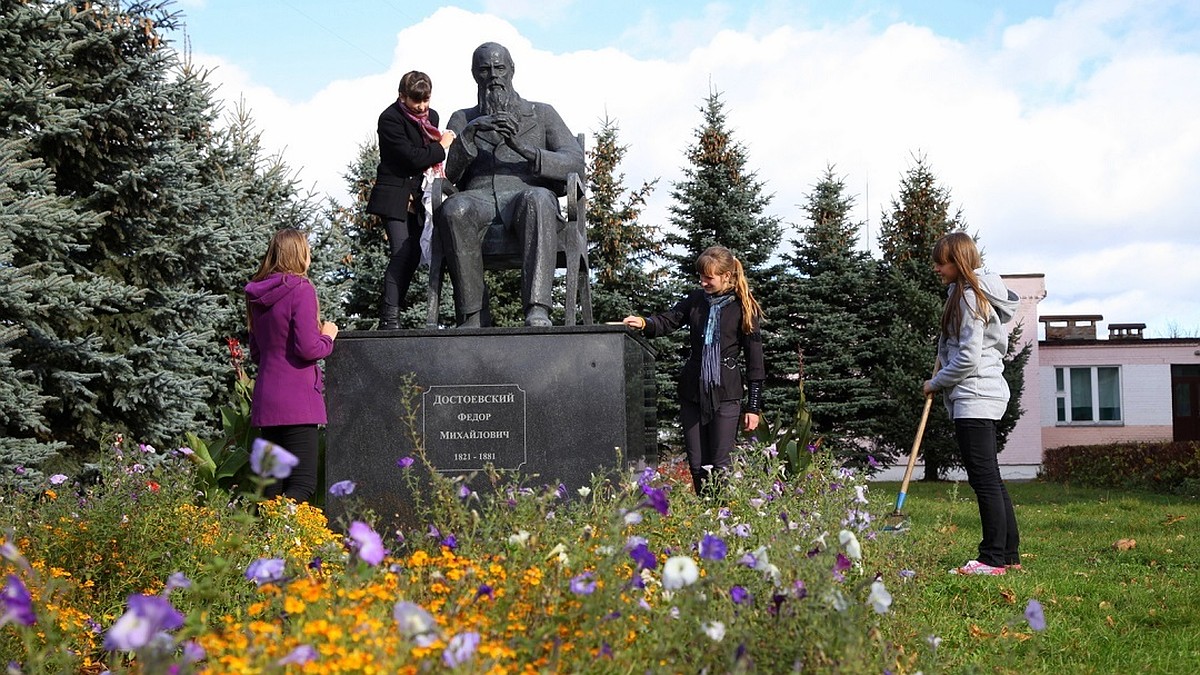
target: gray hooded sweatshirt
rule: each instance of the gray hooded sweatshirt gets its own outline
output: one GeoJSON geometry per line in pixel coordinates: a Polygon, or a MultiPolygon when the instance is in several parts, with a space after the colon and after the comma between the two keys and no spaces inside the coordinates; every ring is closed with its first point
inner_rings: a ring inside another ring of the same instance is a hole
{"type": "MultiPolygon", "coordinates": [[[[942,391],[944,403],[952,419],[1000,419],[1006,410],[1010,392],[1003,375],[1003,357],[1007,350],[1008,333],[1004,325],[1012,320],[1019,303],[1019,296],[1005,286],[999,275],[982,269],[974,271],[992,310],[985,320],[975,316],[976,299],[974,291],[969,287],[965,288],[960,309],[962,320],[958,334],[939,337],[938,348],[940,368],[931,380],[933,389],[942,391]]],[[[953,293],[955,284],[951,284],[947,294],[953,293]]]]}

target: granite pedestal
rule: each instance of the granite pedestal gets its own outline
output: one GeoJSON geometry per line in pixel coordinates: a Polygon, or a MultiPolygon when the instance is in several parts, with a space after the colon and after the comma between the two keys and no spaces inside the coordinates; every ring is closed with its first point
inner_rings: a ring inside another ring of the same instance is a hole
{"type": "MultiPolygon", "coordinates": [[[[340,334],[326,363],[326,397],[329,417],[325,466],[326,485],[346,479],[356,482],[355,497],[393,526],[418,526],[412,507],[412,496],[397,459],[418,456],[420,442],[430,462],[443,475],[476,475],[472,488],[487,489],[481,474],[486,465],[523,475],[530,486],[563,484],[571,491],[590,483],[592,474],[621,461],[636,462],[657,460],[653,349],[622,326],[590,325],[566,327],[390,331],[348,331],[340,334]],[[414,397],[404,384],[409,374],[420,391],[414,397]]],[[[332,496],[326,499],[331,521],[341,515],[344,501],[332,496]]]]}

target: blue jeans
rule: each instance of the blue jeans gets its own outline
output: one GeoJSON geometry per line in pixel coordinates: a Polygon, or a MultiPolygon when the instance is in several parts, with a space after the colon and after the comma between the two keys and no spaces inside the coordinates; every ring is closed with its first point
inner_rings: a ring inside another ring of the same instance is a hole
{"type": "Polygon", "coordinates": [[[996,421],[987,419],[955,419],[954,423],[961,461],[968,475],[968,483],[976,494],[982,529],[982,539],[979,545],[977,560],[988,565],[999,567],[1020,562],[1018,525],[1009,495],[1001,478],[997,457],[996,421]]]}

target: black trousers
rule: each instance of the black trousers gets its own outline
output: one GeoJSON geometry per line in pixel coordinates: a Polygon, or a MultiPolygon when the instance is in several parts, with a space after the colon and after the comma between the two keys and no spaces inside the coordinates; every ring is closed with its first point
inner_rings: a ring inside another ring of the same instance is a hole
{"type": "Polygon", "coordinates": [[[690,469],[693,474],[706,472],[705,466],[710,466],[713,471],[728,469],[731,464],[731,454],[735,441],[741,414],[741,400],[721,401],[713,413],[712,419],[707,424],[701,423],[701,410],[699,402],[680,400],[680,420],[690,469]]]}
{"type": "Polygon", "coordinates": [[[268,485],[264,491],[264,498],[271,499],[281,494],[299,502],[311,501],[317,487],[317,479],[319,439],[317,425],[291,425],[264,427],[260,429],[261,437],[287,450],[300,459],[288,477],[268,485]]]}
{"type": "Polygon", "coordinates": [[[1001,478],[997,457],[996,421],[987,419],[955,419],[954,423],[961,461],[968,475],[968,483],[976,494],[982,529],[982,539],[978,548],[978,560],[988,565],[999,567],[1020,562],[1018,526],[1010,497],[1001,478]]]}
{"type": "Polygon", "coordinates": [[[420,262],[420,237],[423,226],[417,214],[408,214],[407,219],[385,219],[385,227],[387,232],[390,254],[389,262],[385,272],[381,314],[386,314],[394,308],[398,311],[403,305],[413,277],[420,262]]]}

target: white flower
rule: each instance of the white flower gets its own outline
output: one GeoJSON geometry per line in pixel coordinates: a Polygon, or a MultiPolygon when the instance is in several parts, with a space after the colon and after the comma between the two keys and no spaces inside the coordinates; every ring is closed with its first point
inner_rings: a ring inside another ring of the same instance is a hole
{"type": "Polygon", "coordinates": [[[849,606],[849,602],[843,593],[837,589],[832,589],[825,594],[824,598],[827,604],[838,612],[842,612],[847,610],[849,606]]]}
{"type": "Polygon", "coordinates": [[[528,531],[520,530],[518,532],[513,534],[508,537],[508,543],[523,548],[526,546],[531,535],[528,531]]]}
{"type": "Polygon", "coordinates": [[[871,585],[871,589],[867,600],[867,604],[871,605],[875,612],[879,614],[886,614],[893,600],[891,595],[886,589],[882,581],[876,580],[871,585]]]}
{"type": "Polygon", "coordinates": [[[548,561],[556,557],[560,563],[565,566],[565,565],[569,564],[569,558],[566,552],[565,544],[559,542],[555,547],[551,549],[545,558],[548,561]]]}
{"type": "Polygon", "coordinates": [[[591,490],[588,486],[585,486],[578,488],[577,492],[581,497],[585,497],[590,496],[591,490]]]}
{"type": "Polygon", "coordinates": [[[864,485],[858,485],[854,487],[856,495],[853,502],[863,504],[869,503],[866,494],[868,486],[864,485]]]}
{"type": "Polygon", "coordinates": [[[719,621],[712,621],[702,624],[702,628],[709,638],[716,642],[722,641],[725,635],[726,629],[724,624],[719,621]]]}
{"type": "Polygon", "coordinates": [[[839,542],[849,559],[858,561],[862,559],[861,547],[855,534],[848,530],[843,529],[839,533],[839,542]]]}
{"type": "Polygon", "coordinates": [[[624,523],[627,525],[634,525],[639,524],[642,520],[642,516],[640,512],[636,511],[629,511],[624,516],[624,523]]]}
{"type": "Polygon", "coordinates": [[[679,589],[694,583],[699,579],[699,568],[696,562],[688,556],[673,556],[664,563],[662,571],[662,582],[664,589],[671,590],[679,589]]]}

